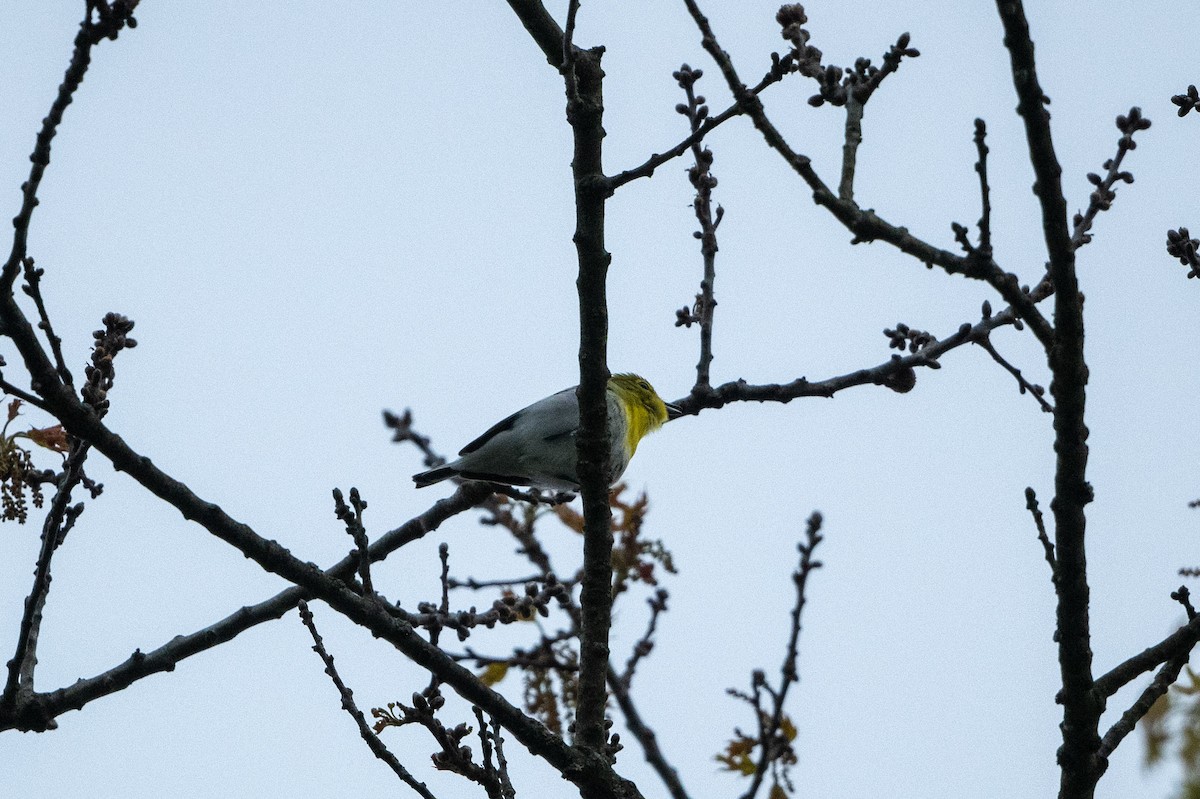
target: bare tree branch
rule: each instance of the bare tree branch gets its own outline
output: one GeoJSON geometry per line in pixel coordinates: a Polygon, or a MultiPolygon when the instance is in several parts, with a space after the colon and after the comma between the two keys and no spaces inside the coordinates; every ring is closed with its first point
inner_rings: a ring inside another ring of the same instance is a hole
{"type": "Polygon", "coordinates": [[[1062,771],[1060,799],[1090,798],[1104,766],[1098,752],[1101,743],[1098,726],[1104,703],[1094,690],[1088,611],[1089,594],[1085,552],[1086,506],[1092,499],[1092,487],[1086,482],[1087,430],[1084,420],[1087,374],[1083,353],[1084,331],[1082,302],[1075,270],[1074,247],[1068,227],[1066,205],[1061,186],[1061,171],[1054,149],[1044,93],[1038,81],[1033,45],[1021,0],[998,0],[997,6],[1004,29],[1018,101],[1017,111],[1024,121],[1030,156],[1036,177],[1034,191],[1041,205],[1043,230],[1049,261],[1049,273],[1055,296],[1054,337],[1048,352],[1053,378],[1055,449],[1057,456],[1054,498],[1050,506],[1054,515],[1058,570],[1056,635],[1063,686],[1060,696],[1063,707],[1062,738],[1059,761],[1062,771]]]}
{"type": "Polygon", "coordinates": [[[1046,348],[1053,346],[1052,328],[1036,307],[1035,300],[1022,289],[1016,276],[1005,272],[992,260],[979,257],[962,257],[933,246],[911,235],[906,228],[893,226],[868,209],[864,211],[854,202],[835,195],[817,174],[808,157],[795,152],[767,116],[761,101],[742,84],[728,54],[722,50],[708,21],[694,0],[683,0],[702,34],[702,45],[718,65],[741,108],[749,115],[765,140],[806,183],[813,191],[813,199],[816,204],[827,208],[854,236],[853,243],[882,240],[927,265],[938,265],[948,274],[959,274],[987,281],[1031,328],[1046,348]]]}
{"type": "Polygon", "coordinates": [[[1057,582],[1058,565],[1053,545],[1048,536],[1044,521],[1044,517],[1040,509],[1035,491],[1032,487],[1026,487],[1025,494],[1027,503],[1026,507],[1030,511],[1036,527],[1038,540],[1042,544],[1044,556],[1051,570],[1052,582],[1057,582]]]}
{"type": "MultiPolygon", "coordinates": [[[[572,46],[573,64],[566,77],[567,118],[574,135],[573,171],[576,202],[576,229],[574,239],[577,248],[580,331],[580,381],[577,389],[581,420],[577,435],[578,468],[585,519],[579,690],[575,739],[583,750],[605,759],[607,736],[604,715],[607,695],[608,635],[611,622],[612,536],[607,484],[609,441],[607,418],[607,383],[610,376],[606,362],[607,320],[606,281],[610,257],[604,243],[604,204],[612,190],[603,172],[602,155],[603,129],[602,48],[583,50],[572,46]]],[[[508,0],[513,9],[553,66],[563,68],[565,35],[537,0],[508,0]]],[[[585,797],[595,796],[601,787],[581,783],[585,797]]],[[[621,789],[615,780],[602,790],[636,790],[629,782],[621,789]]]]}
{"type": "Polygon", "coordinates": [[[865,385],[884,385],[902,393],[905,386],[911,390],[917,368],[939,369],[941,356],[1001,326],[1018,324],[1019,320],[1009,307],[1001,312],[983,319],[974,324],[964,323],[951,335],[922,347],[918,352],[906,355],[893,355],[889,360],[876,365],[819,381],[811,381],[802,377],[785,384],[751,384],[741,380],[726,383],[704,391],[693,390],[690,395],[673,401],[686,415],[695,414],[704,409],[716,409],[730,403],[748,401],[786,403],[801,397],[832,397],[837,393],[853,387],[865,385]]]}
{"type": "Polygon", "coordinates": [[[1123,662],[1095,680],[1094,689],[1099,696],[1105,698],[1112,696],[1123,687],[1142,674],[1154,669],[1174,658],[1187,655],[1200,641],[1200,617],[1196,617],[1161,641],[1123,662]]]}
{"type": "Polygon", "coordinates": [[[313,649],[325,664],[325,671],[338,691],[341,698],[342,706],[355,722],[361,736],[375,756],[386,764],[400,779],[424,799],[436,799],[424,783],[417,780],[399,761],[375,733],[354,701],[352,691],[345,684],[336,669],[333,658],[326,650],[306,602],[301,600],[298,604],[301,621],[310,633],[314,642],[313,649]]]}
{"type": "Polygon", "coordinates": [[[690,799],[682,782],[677,771],[669,762],[659,746],[656,734],[645,722],[633,699],[628,686],[610,665],[608,672],[608,682],[629,730],[641,747],[647,763],[652,767],[663,783],[672,799],[690,799]]]}
{"type": "Polygon", "coordinates": [[[44,273],[43,269],[36,267],[33,257],[24,257],[22,261],[26,281],[22,288],[26,294],[34,300],[40,319],[38,326],[45,334],[54,356],[55,362],[59,375],[67,385],[73,384],[73,377],[66,364],[62,349],[62,339],[55,333],[40,290],[40,280],[44,273]]]}
{"type": "MultiPolygon", "coordinates": [[[[22,706],[34,697],[34,674],[37,661],[37,647],[45,603],[51,584],[51,563],[53,556],[83,509],[82,503],[71,505],[72,492],[83,481],[83,466],[90,448],[86,442],[75,440],[72,444],[59,479],[57,489],[43,524],[40,552],[36,562],[34,584],[25,602],[24,611],[18,629],[18,637],[15,653],[8,663],[8,675],[3,691],[0,695],[0,718],[8,715],[21,716],[22,706]]],[[[42,728],[49,729],[56,727],[52,719],[42,728]]],[[[31,714],[31,719],[36,719],[36,714],[31,714]]]]}
{"type": "MultiPolygon", "coordinates": [[[[176,665],[187,658],[229,641],[258,624],[280,618],[304,599],[312,599],[313,595],[298,587],[292,587],[263,602],[241,608],[220,621],[192,633],[175,637],[165,644],[148,652],[137,651],[123,663],[96,676],[79,680],[65,688],[29,697],[30,711],[23,716],[0,712],[0,729],[37,729],[36,724],[48,724],[64,712],[80,709],[92,701],[120,691],[144,677],[175,670],[176,665]]],[[[491,496],[490,487],[477,481],[462,485],[451,497],[441,500],[424,513],[381,537],[369,549],[373,563],[382,560],[395,550],[434,531],[447,519],[488,500],[491,496]]],[[[332,578],[343,580],[352,578],[360,561],[356,553],[341,560],[324,572],[332,578]]]]}
{"type": "Polygon", "coordinates": [[[86,15],[74,40],[72,57],[56,96],[37,136],[35,146],[30,158],[32,165],[28,178],[22,186],[22,205],[14,221],[14,238],[10,254],[0,273],[0,293],[11,294],[13,286],[27,252],[29,226],[34,209],[38,204],[37,194],[46,168],[50,162],[51,144],[64,115],[90,64],[92,48],[104,39],[115,39],[125,26],[136,27],[136,20],[132,17],[139,0],[114,0],[110,3],[98,4],[88,3],[86,15]]]}
{"type": "Polygon", "coordinates": [[[1077,213],[1073,219],[1074,229],[1071,238],[1072,245],[1077,249],[1092,240],[1090,232],[1096,217],[1100,212],[1110,209],[1115,196],[1115,185],[1119,182],[1132,183],[1134,179],[1131,173],[1121,170],[1121,165],[1126,154],[1137,147],[1132,135],[1151,126],[1151,122],[1143,117],[1139,108],[1133,107],[1127,115],[1118,115],[1116,123],[1122,135],[1118,141],[1118,149],[1115,157],[1106,161],[1103,166],[1107,174],[1102,178],[1094,173],[1089,173],[1087,178],[1096,188],[1090,193],[1088,209],[1081,214],[1077,213]]]}
{"type": "Polygon", "coordinates": [[[811,573],[823,565],[812,556],[824,537],[820,533],[823,518],[819,512],[813,512],[807,521],[805,540],[799,544],[800,562],[792,577],[796,592],[796,599],[792,609],[790,631],[778,688],[772,689],[755,675],[756,687],[760,682],[770,695],[772,704],[768,711],[764,711],[755,703],[760,728],[759,739],[761,748],[758,762],[750,786],[742,795],[742,799],[753,799],[757,794],[770,768],[784,754],[776,744],[784,721],[784,708],[790,687],[799,680],[797,664],[802,612],[807,601],[806,594],[807,580],[811,573]]]}
{"type": "Polygon", "coordinates": [[[1029,382],[1018,368],[1013,365],[996,350],[989,337],[985,335],[972,342],[984,349],[992,358],[996,362],[1012,375],[1016,379],[1021,394],[1029,393],[1036,400],[1043,411],[1049,413],[1053,413],[1053,407],[1045,400],[1043,387],[1029,382]]]}
{"type": "MultiPolygon", "coordinates": [[[[686,307],[676,312],[676,326],[698,324],[700,329],[700,354],[696,369],[696,386],[702,389],[711,387],[710,374],[712,358],[712,330],[716,301],[714,297],[715,259],[718,249],[716,232],[725,211],[718,205],[714,213],[712,205],[712,191],[718,183],[711,171],[713,152],[697,142],[692,145],[693,165],[688,171],[689,180],[696,192],[692,205],[700,228],[694,235],[700,242],[703,261],[703,274],[700,291],[690,312],[686,307]]],[[[699,131],[709,112],[703,97],[696,94],[694,87],[703,73],[684,64],[673,75],[686,95],[687,102],[677,105],[676,110],[687,117],[693,134],[699,131]]]]}
{"type": "MultiPolygon", "coordinates": [[[[725,122],[744,113],[740,105],[735,101],[731,106],[715,116],[706,116],[701,124],[686,138],[662,153],[655,153],[644,163],[611,176],[608,181],[610,188],[614,191],[626,183],[639,178],[651,177],[658,168],[685,153],[703,140],[710,133],[725,122]]],[[[769,86],[780,81],[793,70],[794,64],[790,54],[781,57],[773,53],[771,67],[759,83],[749,89],[750,94],[758,95],[769,86]]]]}

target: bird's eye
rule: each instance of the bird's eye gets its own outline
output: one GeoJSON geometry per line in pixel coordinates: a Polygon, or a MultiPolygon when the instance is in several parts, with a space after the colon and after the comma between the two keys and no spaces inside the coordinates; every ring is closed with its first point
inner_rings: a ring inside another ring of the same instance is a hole
{"type": "Polygon", "coordinates": [[[642,380],[638,384],[641,389],[647,391],[651,390],[649,385],[646,381],[642,380]]]}

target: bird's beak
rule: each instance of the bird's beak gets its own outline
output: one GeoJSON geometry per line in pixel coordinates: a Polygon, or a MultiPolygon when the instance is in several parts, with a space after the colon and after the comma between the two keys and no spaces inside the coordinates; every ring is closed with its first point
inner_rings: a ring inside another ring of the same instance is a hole
{"type": "Polygon", "coordinates": [[[678,406],[670,403],[664,403],[667,410],[668,421],[678,418],[684,415],[684,411],[678,406]]]}

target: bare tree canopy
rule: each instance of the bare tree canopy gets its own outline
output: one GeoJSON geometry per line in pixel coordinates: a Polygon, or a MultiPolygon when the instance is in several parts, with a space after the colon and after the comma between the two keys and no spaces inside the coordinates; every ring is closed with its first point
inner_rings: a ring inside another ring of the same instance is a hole
{"type": "Polygon", "coordinates": [[[129,0],[11,1],[1,10],[0,179],[14,224],[0,276],[0,516],[1,783],[7,796],[311,796],[389,791],[411,796],[788,797],[1005,795],[1077,798],[1184,793],[1200,783],[1200,757],[1189,753],[1200,680],[1186,665],[1200,633],[1191,597],[1200,433],[1187,412],[1200,392],[1195,356],[1200,115],[1194,48],[1200,8],[1168,2],[1070,12],[1038,5],[671,3],[616,8],[535,0],[445,8],[388,3],[270,7],[129,0]],[[496,418],[486,472],[441,468],[496,418]],[[552,447],[552,479],[519,479],[531,449],[552,447]]]}

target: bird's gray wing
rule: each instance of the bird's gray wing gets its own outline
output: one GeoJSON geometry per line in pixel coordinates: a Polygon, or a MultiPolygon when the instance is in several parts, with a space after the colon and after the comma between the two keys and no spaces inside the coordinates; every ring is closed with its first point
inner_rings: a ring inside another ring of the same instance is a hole
{"type": "Polygon", "coordinates": [[[459,453],[460,457],[476,451],[499,434],[513,429],[519,420],[538,423],[545,433],[544,440],[551,440],[572,433],[578,426],[577,410],[573,415],[569,410],[572,406],[577,407],[574,393],[576,389],[572,387],[556,393],[512,414],[494,425],[467,445],[459,453]]]}

